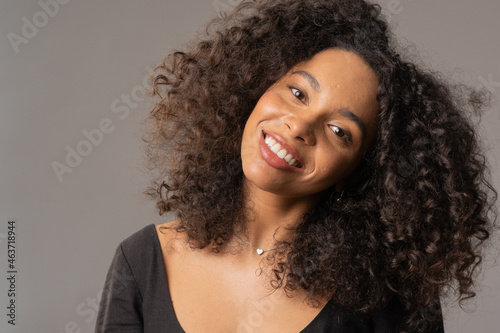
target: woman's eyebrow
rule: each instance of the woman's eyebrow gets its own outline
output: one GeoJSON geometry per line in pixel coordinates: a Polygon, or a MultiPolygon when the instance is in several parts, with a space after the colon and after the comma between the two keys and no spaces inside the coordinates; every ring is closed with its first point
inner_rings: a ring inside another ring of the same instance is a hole
{"type": "Polygon", "coordinates": [[[316,92],[320,92],[321,90],[320,84],[319,83],[314,76],[313,76],[308,72],[303,70],[300,70],[292,72],[292,74],[298,74],[304,77],[309,83],[316,92]]]}
{"type": "Polygon", "coordinates": [[[366,135],[366,127],[362,120],[355,114],[350,110],[347,108],[343,107],[338,110],[338,113],[345,118],[346,118],[354,122],[358,127],[362,133],[363,137],[363,140],[366,135]]]}

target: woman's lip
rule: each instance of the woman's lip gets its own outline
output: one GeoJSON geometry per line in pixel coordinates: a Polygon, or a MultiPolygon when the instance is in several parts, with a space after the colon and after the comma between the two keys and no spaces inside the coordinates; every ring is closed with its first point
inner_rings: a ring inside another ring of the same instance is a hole
{"type": "Polygon", "coordinates": [[[265,142],[264,138],[264,134],[262,134],[259,143],[259,149],[263,159],[269,165],[274,168],[283,170],[294,171],[301,171],[305,169],[300,168],[289,165],[286,161],[275,154],[268,146],[265,142]]]}
{"type": "Polygon", "coordinates": [[[263,136],[261,137],[268,136],[269,136],[273,138],[276,142],[280,144],[280,146],[284,149],[290,154],[299,162],[301,166],[304,166],[304,163],[303,163],[301,158],[295,149],[285,141],[282,137],[275,133],[271,131],[267,130],[263,130],[263,136]]]}

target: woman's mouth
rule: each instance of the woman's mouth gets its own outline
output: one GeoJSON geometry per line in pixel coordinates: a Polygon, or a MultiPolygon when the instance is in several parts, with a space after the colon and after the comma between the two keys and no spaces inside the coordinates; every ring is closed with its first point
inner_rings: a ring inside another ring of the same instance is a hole
{"type": "Polygon", "coordinates": [[[278,157],[290,165],[290,166],[298,168],[303,168],[302,164],[290,153],[284,148],[273,138],[269,135],[268,136],[265,132],[263,133],[264,137],[264,141],[271,151],[273,153],[278,157]]]}

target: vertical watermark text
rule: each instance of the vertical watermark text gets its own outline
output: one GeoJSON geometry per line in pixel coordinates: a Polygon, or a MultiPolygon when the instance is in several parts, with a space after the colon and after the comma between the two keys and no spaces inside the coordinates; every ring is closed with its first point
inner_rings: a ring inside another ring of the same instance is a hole
{"type": "Polygon", "coordinates": [[[18,277],[17,254],[17,249],[16,245],[17,239],[16,220],[9,220],[7,223],[7,263],[6,278],[8,282],[7,287],[7,302],[6,311],[7,323],[11,325],[16,325],[17,309],[17,283],[18,277]]]}

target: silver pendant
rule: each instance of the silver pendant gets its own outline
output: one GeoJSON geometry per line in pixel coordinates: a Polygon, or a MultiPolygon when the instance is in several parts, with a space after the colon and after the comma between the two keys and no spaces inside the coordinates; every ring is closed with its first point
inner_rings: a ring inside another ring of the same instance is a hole
{"type": "Polygon", "coordinates": [[[264,251],[261,249],[256,249],[256,251],[258,255],[262,255],[264,251]]]}

